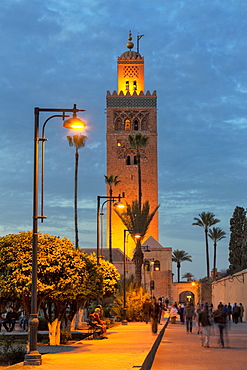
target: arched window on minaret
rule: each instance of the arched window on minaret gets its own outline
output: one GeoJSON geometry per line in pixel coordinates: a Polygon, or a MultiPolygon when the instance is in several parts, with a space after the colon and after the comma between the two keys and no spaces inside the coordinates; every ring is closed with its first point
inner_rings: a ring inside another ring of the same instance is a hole
{"type": "Polygon", "coordinates": [[[143,118],[141,123],[141,127],[142,131],[148,130],[148,120],[145,118],[143,118]]]}
{"type": "Polygon", "coordinates": [[[127,156],[126,161],[126,165],[130,165],[130,156],[127,156]]]}
{"type": "Polygon", "coordinates": [[[120,118],[117,118],[116,122],[115,120],[114,130],[121,130],[122,128],[122,122],[120,118]]]}
{"type": "Polygon", "coordinates": [[[136,91],[137,89],[137,82],[135,79],[133,82],[133,90],[136,91]]]}
{"type": "Polygon", "coordinates": [[[128,91],[129,91],[129,81],[126,81],[125,86],[125,90],[128,91]]]}
{"type": "Polygon", "coordinates": [[[137,165],[137,156],[134,156],[134,159],[133,164],[136,165],[137,165]]]}
{"type": "Polygon", "coordinates": [[[130,120],[126,120],[125,123],[125,130],[128,131],[130,130],[130,120]]]}
{"type": "Polygon", "coordinates": [[[138,131],[138,120],[135,120],[134,123],[134,130],[138,131]]]}

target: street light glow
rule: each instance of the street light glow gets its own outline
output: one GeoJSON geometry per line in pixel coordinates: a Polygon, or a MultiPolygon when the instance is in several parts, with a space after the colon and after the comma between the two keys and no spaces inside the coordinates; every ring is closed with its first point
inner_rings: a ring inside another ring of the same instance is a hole
{"type": "Polygon", "coordinates": [[[70,118],[64,122],[63,127],[67,128],[68,129],[82,130],[83,129],[86,127],[86,123],[80,119],[79,119],[76,115],[71,118],[70,118]]]}

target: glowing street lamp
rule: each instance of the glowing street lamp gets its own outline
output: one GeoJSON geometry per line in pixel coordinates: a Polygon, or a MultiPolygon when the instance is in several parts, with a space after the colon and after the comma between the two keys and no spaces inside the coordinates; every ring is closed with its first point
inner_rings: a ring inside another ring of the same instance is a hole
{"type": "Polygon", "coordinates": [[[140,239],[142,235],[134,230],[132,230],[124,229],[124,255],[123,276],[123,314],[122,325],[127,325],[128,323],[126,317],[126,310],[127,312],[126,303],[126,233],[129,232],[130,234],[134,234],[136,239],[140,239]]]}
{"type": "MultiPolygon", "coordinates": [[[[44,131],[46,123],[52,118],[57,117],[63,117],[61,118],[70,117],[64,113],[73,113],[73,117],[64,122],[64,127],[73,129],[74,123],[77,129],[81,129],[85,128],[85,123],[78,118],[77,117],[77,112],[85,110],[77,110],[75,103],[73,109],[57,109],[41,108],[35,107],[34,110],[34,168],[33,191],[33,221],[32,244],[32,277],[31,300],[31,310],[29,324],[30,324],[29,345],[29,350],[25,357],[24,365],[41,365],[42,361],[41,356],[37,349],[37,332],[38,328],[37,305],[37,256],[38,234],[38,219],[42,220],[46,218],[43,214],[43,188],[42,191],[42,205],[41,203],[42,212],[41,216],[38,215],[39,181],[39,144],[40,142],[44,143],[47,139],[44,138],[44,131]],[[42,138],[39,137],[39,112],[53,112],[60,113],[51,116],[44,122],[42,132],[42,138]]],[[[44,155],[44,145],[42,145],[42,184],[44,173],[43,174],[44,165],[43,161],[44,155]]]]}
{"type": "MultiPolygon", "coordinates": [[[[120,193],[118,196],[97,196],[97,248],[96,252],[97,260],[97,265],[99,265],[100,255],[100,217],[103,213],[103,207],[105,203],[109,201],[111,202],[117,200],[117,202],[113,205],[119,209],[124,208],[125,208],[125,205],[119,200],[125,197],[125,195],[123,192],[121,197],[120,193]],[[102,205],[102,209],[100,213],[100,209],[101,199],[106,199],[106,200],[102,205]]],[[[101,247],[102,249],[102,244],[101,247]]]]}

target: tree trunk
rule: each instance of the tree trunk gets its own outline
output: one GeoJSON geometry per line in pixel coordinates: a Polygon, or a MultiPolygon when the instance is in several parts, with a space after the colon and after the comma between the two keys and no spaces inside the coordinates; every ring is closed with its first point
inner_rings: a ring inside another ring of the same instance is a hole
{"type": "Polygon", "coordinates": [[[109,192],[110,196],[110,200],[109,215],[109,262],[112,263],[112,199],[111,199],[113,191],[111,187],[110,188],[109,192]]]}
{"type": "Polygon", "coordinates": [[[78,151],[76,151],[75,156],[75,174],[74,193],[74,213],[75,231],[75,248],[78,249],[79,249],[79,243],[78,230],[78,226],[77,207],[77,199],[78,181],[78,167],[79,155],[78,151]]]}
{"type": "Polygon", "coordinates": [[[208,234],[207,230],[205,230],[205,234],[206,248],[206,261],[207,275],[208,281],[210,278],[210,270],[209,255],[208,240],[208,234]]]}
{"type": "Polygon", "coordinates": [[[216,270],[216,252],[217,244],[215,241],[214,246],[214,259],[213,263],[214,273],[216,270]]]}
{"type": "Polygon", "coordinates": [[[143,253],[141,249],[141,245],[139,241],[138,240],[137,245],[134,254],[133,261],[134,259],[135,267],[135,273],[136,285],[139,286],[141,285],[142,277],[142,271],[143,257],[143,253]]]}
{"type": "Polygon", "coordinates": [[[48,322],[49,333],[49,337],[50,345],[60,345],[60,331],[61,321],[57,320],[59,319],[57,318],[51,323],[48,322]]]}
{"type": "Polygon", "coordinates": [[[177,265],[177,269],[178,279],[178,283],[180,283],[180,269],[181,265],[178,261],[177,265]]]}

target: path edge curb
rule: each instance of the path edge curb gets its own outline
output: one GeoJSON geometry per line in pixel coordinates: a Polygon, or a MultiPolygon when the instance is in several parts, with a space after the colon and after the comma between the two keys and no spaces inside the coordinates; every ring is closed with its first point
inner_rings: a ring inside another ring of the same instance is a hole
{"type": "Polygon", "coordinates": [[[164,326],[160,332],[153,345],[151,349],[145,359],[140,369],[141,370],[150,370],[152,366],[157,350],[162,339],[169,322],[169,317],[164,326]]]}

